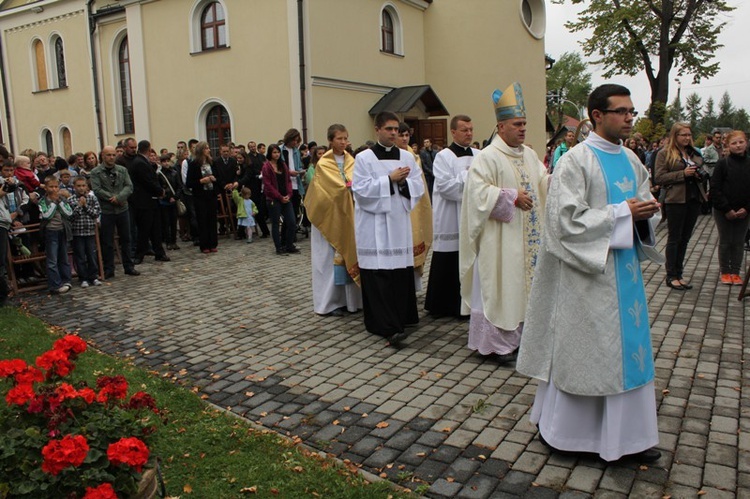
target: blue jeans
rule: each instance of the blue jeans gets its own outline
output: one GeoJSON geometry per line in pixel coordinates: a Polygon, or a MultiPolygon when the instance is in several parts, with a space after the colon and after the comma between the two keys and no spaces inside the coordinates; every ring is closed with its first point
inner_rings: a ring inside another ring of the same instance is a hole
{"type": "Polygon", "coordinates": [[[71,281],[71,270],[68,258],[68,248],[66,236],[64,230],[52,230],[46,229],[44,232],[48,287],[50,291],[58,290],[62,285],[71,281]]]}
{"type": "Polygon", "coordinates": [[[98,277],[99,273],[95,235],[89,236],[74,236],[73,241],[73,255],[79,281],[84,281],[91,282],[98,277]]]}
{"type": "Polygon", "coordinates": [[[269,215],[272,223],[272,237],[277,251],[282,251],[293,246],[294,237],[296,232],[296,220],[294,214],[292,202],[282,203],[278,201],[269,199],[268,202],[269,215]],[[283,217],[284,227],[284,237],[283,242],[280,233],[280,219],[283,217]]]}

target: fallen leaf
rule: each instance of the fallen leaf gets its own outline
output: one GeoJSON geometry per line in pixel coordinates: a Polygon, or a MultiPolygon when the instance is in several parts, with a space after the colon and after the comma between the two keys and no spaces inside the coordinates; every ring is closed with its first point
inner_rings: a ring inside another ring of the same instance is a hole
{"type": "Polygon", "coordinates": [[[183,487],[183,491],[188,494],[192,493],[192,488],[190,484],[185,484],[183,487]]]}
{"type": "Polygon", "coordinates": [[[449,427],[446,427],[441,430],[441,431],[447,433],[449,433],[453,430],[449,427]]]}
{"type": "Polygon", "coordinates": [[[257,486],[253,486],[249,487],[245,487],[241,489],[240,488],[240,493],[254,494],[257,493],[257,486]]]}
{"type": "Polygon", "coordinates": [[[481,455],[481,454],[477,457],[482,460],[486,460],[488,458],[484,455],[481,455]]]}
{"type": "Polygon", "coordinates": [[[641,465],[639,468],[640,470],[645,471],[649,469],[648,466],[644,465],[641,465]]]}
{"type": "Polygon", "coordinates": [[[662,392],[665,396],[666,395],[670,393],[670,390],[668,389],[664,389],[663,388],[662,392]]]}
{"type": "Polygon", "coordinates": [[[708,493],[704,490],[701,490],[697,492],[697,495],[704,495],[708,493]]]}
{"type": "Polygon", "coordinates": [[[334,425],[339,425],[339,420],[335,420],[331,423],[334,425]]]}
{"type": "Polygon", "coordinates": [[[367,413],[363,413],[362,416],[362,418],[364,418],[368,417],[368,414],[367,413]]]}
{"type": "Polygon", "coordinates": [[[249,398],[254,396],[255,394],[254,392],[250,391],[246,392],[245,391],[245,395],[249,398]]]}
{"type": "Polygon", "coordinates": [[[346,406],[342,409],[345,411],[350,411],[351,408],[348,406],[346,406]]]}
{"type": "Polygon", "coordinates": [[[294,472],[300,473],[304,472],[304,468],[301,466],[295,466],[293,469],[294,472]]]}
{"type": "Polygon", "coordinates": [[[379,476],[381,478],[385,478],[383,479],[387,478],[388,475],[385,473],[380,473],[379,476]]]}
{"type": "Polygon", "coordinates": [[[384,421],[377,424],[376,423],[376,428],[387,428],[389,425],[390,424],[384,421]]]}
{"type": "Polygon", "coordinates": [[[540,485],[536,482],[532,482],[531,485],[533,487],[537,487],[540,485]]]}
{"type": "Polygon", "coordinates": [[[261,417],[265,417],[269,414],[266,412],[261,412],[260,415],[261,417]]]}
{"type": "Polygon", "coordinates": [[[419,457],[424,457],[426,456],[426,452],[420,452],[415,455],[419,457]]]}
{"type": "Polygon", "coordinates": [[[446,480],[447,482],[452,483],[455,481],[455,478],[451,477],[447,477],[446,480]]]}
{"type": "Polygon", "coordinates": [[[276,495],[280,494],[279,493],[279,490],[275,488],[271,488],[270,490],[271,494],[276,495]]]}

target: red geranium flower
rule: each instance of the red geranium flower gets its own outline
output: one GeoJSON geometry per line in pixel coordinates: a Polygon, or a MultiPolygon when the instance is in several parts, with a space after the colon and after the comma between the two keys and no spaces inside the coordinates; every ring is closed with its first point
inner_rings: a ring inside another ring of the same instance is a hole
{"type": "Polygon", "coordinates": [[[86,492],[82,499],[117,499],[116,493],[114,489],[110,483],[104,483],[95,488],[89,487],[86,488],[86,492]]]}
{"type": "Polygon", "coordinates": [[[70,466],[79,466],[84,460],[89,450],[89,446],[84,436],[78,435],[66,435],[60,440],[51,440],[42,450],[42,455],[44,459],[42,466],[42,470],[53,475],[57,475],[64,469],[70,466]]]}
{"type": "Polygon", "coordinates": [[[86,351],[87,347],[86,343],[79,337],[75,335],[67,335],[55,342],[53,348],[60,351],[64,352],[68,357],[82,353],[86,351]]]}
{"type": "Polygon", "coordinates": [[[73,366],[65,352],[53,349],[46,352],[36,359],[36,364],[39,368],[46,369],[48,377],[55,374],[61,377],[67,376],[72,370],[73,366]]]}
{"type": "Polygon", "coordinates": [[[89,405],[95,400],[96,396],[96,392],[90,388],[86,387],[78,390],[77,395],[85,400],[89,405]]]}
{"type": "Polygon", "coordinates": [[[14,359],[10,360],[0,360],[0,378],[5,378],[16,374],[23,371],[27,366],[26,362],[21,359],[14,359]]]}
{"type": "Polygon", "coordinates": [[[128,383],[122,375],[112,376],[102,376],[97,381],[97,386],[100,390],[96,399],[98,402],[105,403],[112,399],[123,399],[127,396],[128,383]]]}
{"type": "Polygon", "coordinates": [[[15,404],[22,405],[34,398],[35,394],[32,383],[24,383],[23,384],[19,384],[9,390],[6,396],[6,400],[9,405],[15,404]]]}
{"type": "Polygon", "coordinates": [[[131,437],[127,438],[123,438],[116,442],[109,445],[107,452],[107,457],[113,465],[126,464],[134,467],[136,471],[141,472],[142,467],[147,463],[150,452],[145,443],[136,437],[131,437]]]}
{"type": "Polygon", "coordinates": [[[21,384],[30,384],[34,382],[40,382],[44,380],[44,376],[42,372],[38,369],[33,366],[26,366],[25,369],[18,372],[14,375],[14,379],[16,383],[21,384]]]}
{"type": "Polygon", "coordinates": [[[139,391],[132,396],[129,402],[128,407],[133,409],[137,409],[146,408],[154,411],[158,410],[156,404],[152,396],[142,391],[139,391]]]}
{"type": "Polygon", "coordinates": [[[67,383],[62,383],[56,388],[55,392],[59,397],[61,401],[75,398],[78,394],[77,390],[71,385],[67,383]]]}

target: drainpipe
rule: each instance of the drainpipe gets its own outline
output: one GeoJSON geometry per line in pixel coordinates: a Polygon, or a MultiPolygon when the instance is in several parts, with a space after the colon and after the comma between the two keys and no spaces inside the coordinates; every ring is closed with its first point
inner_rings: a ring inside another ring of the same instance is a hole
{"type": "Polygon", "coordinates": [[[94,34],[95,34],[97,23],[92,7],[94,0],[87,0],[87,9],[89,28],[89,40],[90,46],[91,68],[92,80],[94,95],[94,108],[97,124],[97,136],[100,152],[104,146],[104,141],[103,124],[101,118],[100,99],[98,77],[98,68],[96,59],[95,42],[94,34]]]}
{"type": "MultiPolygon", "coordinates": [[[[6,116],[7,132],[8,138],[7,145],[9,150],[13,151],[13,135],[11,123],[11,115],[6,78],[5,77],[7,69],[5,65],[1,35],[0,38],[0,70],[2,73],[2,84],[3,98],[6,116]]],[[[2,138],[0,133],[0,139],[2,138]]]]}
{"type": "Polygon", "coordinates": [[[306,83],[305,60],[304,26],[303,4],[303,0],[297,0],[298,28],[299,62],[300,84],[301,120],[302,118],[301,131],[304,143],[307,143],[307,125],[306,102],[306,83]]]}

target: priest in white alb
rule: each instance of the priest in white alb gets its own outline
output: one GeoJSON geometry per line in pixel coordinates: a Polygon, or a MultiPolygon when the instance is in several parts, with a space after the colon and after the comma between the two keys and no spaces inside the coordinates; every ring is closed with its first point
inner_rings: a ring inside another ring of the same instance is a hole
{"type": "Polygon", "coordinates": [[[433,252],[425,301],[425,308],[433,316],[450,316],[457,317],[469,315],[469,310],[467,306],[462,307],[459,272],[459,230],[463,192],[469,169],[473,159],[480,151],[471,147],[473,139],[473,127],[470,116],[456,115],[451,119],[450,130],[453,140],[450,146],[437,153],[433,163],[434,186],[433,191],[433,252]]]}
{"type": "Polygon", "coordinates": [[[459,242],[459,267],[462,300],[471,308],[468,347],[505,364],[514,360],[520,343],[529,290],[540,242],[547,186],[549,177],[544,166],[532,149],[523,145],[526,131],[526,112],[520,83],[514,83],[503,92],[496,90],[493,94],[497,124],[497,134],[488,146],[475,157],[469,170],[463,193],[459,242]]]}
{"type": "Polygon", "coordinates": [[[608,83],[595,89],[589,97],[588,113],[594,128],[584,142],[571,149],[557,164],[547,200],[546,224],[529,303],[517,366],[519,372],[539,380],[530,420],[538,425],[542,442],[559,452],[592,453],[609,462],[628,456],[640,462],[652,462],[659,459],[657,418],[654,385],[654,366],[647,305],[640,262],[647,259],[663,264],[663,257],[655,250],[654,228],[659,219],[660,206],[651,194],[648,173],[635,154],[621,144],[631,133],[635,112],[628,88],[608,83]]]}
{"type": "Polygon", "coordinates": [[[422,173],[410,152],[399,149],[395,143],[399,128],[399,118],[393,113],[385,111],[375,116],[375,130],[379,141],[370,149],[362,152],[356,156],[352,185],[355,203],[355,233],[362,291],[365,328],[370,332],[388,338],[390,343],[396,346],[407,336],[405,328],[419,322],[416,300],[412,228],[410,214],[425,193],[422,173]]]}

